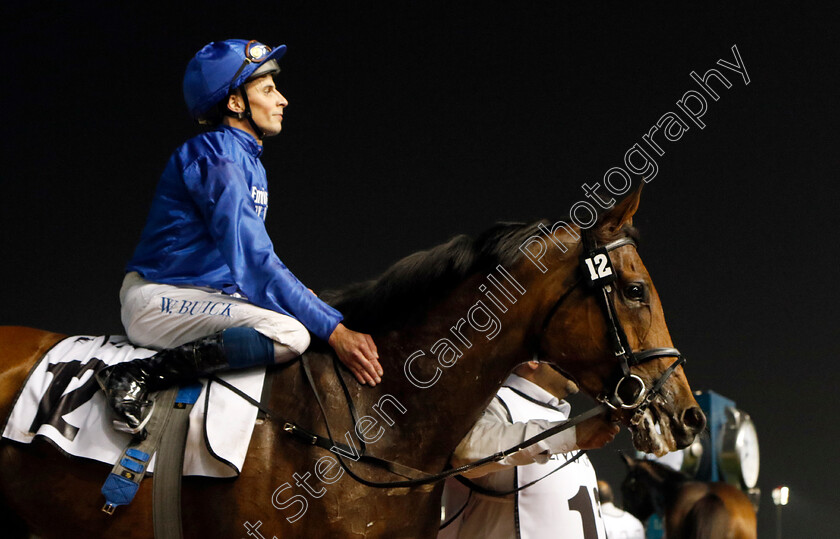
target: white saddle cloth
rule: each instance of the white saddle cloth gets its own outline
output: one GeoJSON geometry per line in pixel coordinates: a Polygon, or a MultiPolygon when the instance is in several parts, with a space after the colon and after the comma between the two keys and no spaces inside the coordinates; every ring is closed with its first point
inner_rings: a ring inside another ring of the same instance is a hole
{"type": "MultiPolygon", "coordinates": [[[[38,436],[46,437],[67,454],[113,464],[129,442],[130,435],[114,430],[111,423],[114,418],[93,376],[98,362],[109,365],[153,355],[153,350],[133,347],[123,336],[76,336],[66,338],[53,347],[31,372],[19,395],[3,431],[2,437],[27,444],[38,436]]],[[[190,414],[190,423],[183,470],[184,475],[216,477],[232,477],[239,474],[243,466],[258,410],[238,395],[217,383],[210,383],[209,400],[205,401],[208,389],[206,379],[199,397],[190,414]]],[[[219,376],[256,400],[260,399],[266,369],[260,368],[223,374],[219,376]]],[[[154,472],[154,458],[147,471],[154,472]]]]}

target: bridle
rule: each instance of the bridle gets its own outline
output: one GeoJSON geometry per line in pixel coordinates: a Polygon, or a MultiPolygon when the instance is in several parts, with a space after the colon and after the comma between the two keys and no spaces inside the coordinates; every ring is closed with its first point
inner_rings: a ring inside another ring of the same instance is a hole
{"type": "MultiPolygon", "coordinates": [[[[583,282],[594,295],[607,321],[607,335],[614,354],[618,361],[618,374],[611,378],[617,380],[611,391],[605,390],[595,399],[614,411],[625,410],[635,410],[632,423],[638,422],[652,401],[657,396],[668,379],[678,367],[687,361],[676,348],[651,348],[634,352],[629,345],[626,334],[618,317],[613,297],[615,289],[612,283],[617,279],[617,273],[609,256],[610,252],[629,245],[637,248],[635,240],[628,235],[599,247],[593,233],[588,230],[581,231],[583,249],[580,258],[580,277],[554,304],[544,320],[541,331],[540,340],[562,304],[577,287],[583,282]],[[663,357],[673,357],[677,358],[648,389],[641,378],[631,372],[630,368],[663,357]]],[[[541,346],[537,354],[538,360],[541,353],[541,346]]]]}

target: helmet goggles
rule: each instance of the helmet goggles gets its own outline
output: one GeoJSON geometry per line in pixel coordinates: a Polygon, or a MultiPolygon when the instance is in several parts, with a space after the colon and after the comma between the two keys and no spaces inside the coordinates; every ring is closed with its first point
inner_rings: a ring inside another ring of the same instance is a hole
{"type": "MultiPolygon", "coordinates": [[[[229,89],[230,93],[242,84],[237,84],[237,80],[242,72],[248,65],[261,63],[268,58],[272,48],[255,40],[251,40],[246,44],[244,53],[245,57],[242,63],[230,81],[229,89]]],[[[247,78],[254,78],[269,72],[275,72],[280,70],[275,59],[265,65],[266,69],[258,68],[247,78]]]]}

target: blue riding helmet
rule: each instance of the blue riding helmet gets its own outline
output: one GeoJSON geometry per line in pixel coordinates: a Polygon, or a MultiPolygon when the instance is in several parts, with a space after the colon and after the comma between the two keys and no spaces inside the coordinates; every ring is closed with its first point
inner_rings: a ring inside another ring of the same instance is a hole
{"type": "Polygon", "coordinates": [[[212,42],[205,46],[192,58],[187,67],[183,82],[183,92],[190,115],[195,119],[201,122],[214,106],[250,78],[280,71],[277,61],[285,54],[286,46],[281,45],[273,49],[254,40],[250,41],[235,39],[218,42],[212,42]]]}

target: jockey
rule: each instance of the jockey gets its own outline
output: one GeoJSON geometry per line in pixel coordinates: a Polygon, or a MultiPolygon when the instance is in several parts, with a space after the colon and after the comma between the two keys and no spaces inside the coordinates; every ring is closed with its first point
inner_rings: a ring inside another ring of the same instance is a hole
{"type": "Polygon", "coordinates": [[[173,153],[160,179],[141,239],[129,264],[120,294],[122,321],[130,340],[138,345],[161,350],[156,355],[105,368],[96,375],[110,405],[125,422],[123,430],[139,433],[148,419],[146,394],[214,372],[284,362],[300,355],[309,345],[310,333],[329,343],[360,383],[374,385],[381,381],[382,372],[373,338],[344,327],[341,313],[322,301],[293,275],[276,255],[264,223],[269,198],[266,174],[260,160],[264,138],[279,134],[287,101],[275,86],[273,75],[280,71],[278,61],[286,51],[285,44],[272,49],[256,41],[228,40],[205,45],[188,64],[183,83],[184,98],[192,118],[214,129],[187,141],[173,153]]]}

